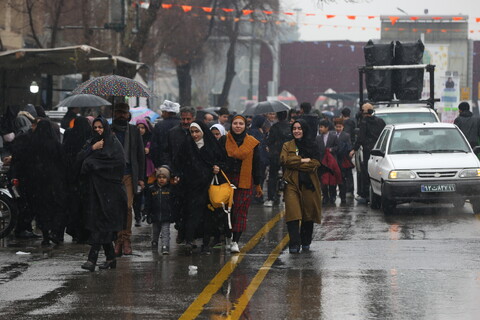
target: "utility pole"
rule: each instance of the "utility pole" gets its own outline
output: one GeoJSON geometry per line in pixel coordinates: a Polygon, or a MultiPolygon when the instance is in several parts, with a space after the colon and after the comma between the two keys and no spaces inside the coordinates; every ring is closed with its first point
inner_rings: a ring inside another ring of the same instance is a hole
{"type": "Polygon", "coordinates": [[[255,36],[255,23],[254,20],[251,24],[251,30],[250,51],[249,72],[249,87],[247,96],[248,100],[253,100],[253,64],[254,56],[255,36]]]}

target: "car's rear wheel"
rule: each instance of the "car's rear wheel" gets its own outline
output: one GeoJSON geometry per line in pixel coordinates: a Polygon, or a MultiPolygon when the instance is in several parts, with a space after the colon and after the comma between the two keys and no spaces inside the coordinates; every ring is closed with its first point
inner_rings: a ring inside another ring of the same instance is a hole
{"type": "Polygon", "coordinates": [[[384,214],[391,214],[395,212],[396,204],[394,201],[382,197],[381,200],[381,207],[384,214]]]}
{"type": "Polygon", "coordinates": [[[370,207],[373,209],[379,209],[381,206],[381,197],[375,194],[373,190],[372,186],[370,186],[369,193],[369,197],[370,207]]]}

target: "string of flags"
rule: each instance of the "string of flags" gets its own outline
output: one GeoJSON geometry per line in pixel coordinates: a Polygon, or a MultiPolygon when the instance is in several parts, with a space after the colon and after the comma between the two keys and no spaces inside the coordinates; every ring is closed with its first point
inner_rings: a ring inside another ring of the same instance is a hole
{"type": "MultiPolygon", "coordinates": [[[[282,16],[292,16],[297,14],[301,16],[312,17],[323,17],[327,19],[340,18],[344,18],[348,20],[357,20],[357,18],[370,20],[380,18],[380,16],[372,15],[343,15],[323,14],[310,12],[304,13],[299,13],[292,11],[279,11],[255,9],[245,9],[237,11],[236,9],[230,8],[217,8],[218,11],[227,14],[236,12],[236,16],[250,16],[255,13],[263,14],[268,16],[273,15],[282,16]]],[[[166,10],[174,8],[180,8],[185,13],[197,11],[205,13],[212,13],[214,8],[213,7],[203,6],[185,5],[169,3],[162,3],[161,7],[166,10]]],[[[430,20],[439,21],[466,21],[466,16],[433,16],[428,19],[430,20]]],[[[150,2],[142,1],[133,2],[134,7],[138,5],[143,8],[148,8],[150,2]]],[[[405,18],[400,16],[388,16],[389,19],[392,25],[395,25],[399,20],[405,18]]],[[[420,16],[409,16],[408,19],[412,21],[417,21],[424,18],[420,16]]],[[[476,23],[480,23],[480,17],[473,18],[476,23]]]]}

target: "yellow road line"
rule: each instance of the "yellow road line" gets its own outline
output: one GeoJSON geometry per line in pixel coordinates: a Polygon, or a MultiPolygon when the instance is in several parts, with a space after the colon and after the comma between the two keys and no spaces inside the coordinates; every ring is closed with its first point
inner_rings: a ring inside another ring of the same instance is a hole
{"type": "Polygon", "coordinates": [[[236,319],[240,319],[246,307],[258,288],[260,286],[268,272],[270,271],[271,267],[289,241],[289,237],[287,234],[271,253],[263,265],[253,279],[240,298],[239,298],[237,303],[233,305],[233,310],[230,315],[232,320],[236,319]]]}
{"type": "Polygon", "coordinates": [[[266,234],[270,231],[281,218],[286,214],[282,211],[269,221],[258,231],[256,235],[251,238],[244,247],[240,250],[240,254],[232,256],[229,262],[228,261],[204,289],[193,303],[186,310],[179,319],[185,320],[188,319],[195,319],[203,310],[205,305],[210,301],[212,296],[220,289],[223,284],[230,276],[237,266],[243,259],[248,251],[254,248],[262,238],[266,234]]]}

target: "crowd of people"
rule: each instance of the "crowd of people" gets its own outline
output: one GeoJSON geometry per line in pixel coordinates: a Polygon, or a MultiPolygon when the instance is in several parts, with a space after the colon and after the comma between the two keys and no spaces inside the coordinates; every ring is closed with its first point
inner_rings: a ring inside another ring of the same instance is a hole
{"type": "MultiPolygon", "coordinates": [[[[116,257],[132,254],[132,225],[141,226],[143,220],[152,226],[151,246],[166,255],[170,252],[170,231],[172,223],[177,231],[176,242],[182,245],[184,253],[189,255],[196,252],[196,239],[202,239],[200,253],[209,254],[212,247],[221,245],[234,254],[241,251],[241,236],[247,228],[249,206],[254,203],[268,207],[285,204],[291,254],[309,250],[314,223],[320,223],[322,206],[335,204],[338,196],[342,205],[349,194],[353,197],[352,155],[361,139],[355,139],[356,121],[350,119],[350,109],[342,109],[342,116],[332,120],[313,114],[310,103],[301,103],[299,113],[280,112],[250,117],[231,113],[223,107],[214,115],[206,112],[202,118],[196,117],[196,109],[165,100],[161,107],[162,119],[154,125],[147,119],[141,119],[132,125],[128,103],[116,103],[111,124],[103,117],[83,117],[71,112],[66,115],[61,124],[65,131],[62,137],[60,126],[47,118],[23,112],[18,113],[13,123],[15,139],[8,144],[12,155],[3,159],[10,164],[9,177],[21,180],[20,218],[15,231],[16,237],[29,238],[39,237],[32,228],[32,220],[42,232],[42,246],[63,242],[65,232],[77,243],[87,243],[91,245],[87,260],[81,267],[94,272],[101,247],[105,252],[106,261],[99,268],[116,268],[116,257]],[[215,175],[219,184],[229,181],[235,186],[230,220],[222,208],[213,208],[210,204],[208,191],[215,175]],[[264,196],[263,191],[265,184],[269,192],[264,196]]],[[[369,106],[365,106],[365,115],[369,114],[369,106]]],[[[360,129],[359,138],[366,133],[360,129]]]]}

